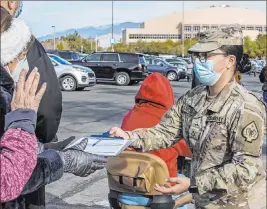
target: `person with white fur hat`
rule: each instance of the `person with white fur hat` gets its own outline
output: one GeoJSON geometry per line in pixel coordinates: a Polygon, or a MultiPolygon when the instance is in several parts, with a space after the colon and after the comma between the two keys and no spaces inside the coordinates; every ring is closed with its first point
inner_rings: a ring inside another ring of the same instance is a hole
{"type": "MultiPolygon", "coordinates": [[[[19,76],[23,70],[29,71],[29,66],[27,60],[27,56],[28,50],[33,42],[34,38],[29,28],[24,21],[14,18],[9,15],[2,16],[1,12],[1,52],[0,85],[0,129],[3,129],[3,124],[8,122],[4,120],[4,115],[10,112],[11,108],[10,105],[12,100],[14,89],[16,89],[16,83],[18,82],[19,76]]],[[[87,144],[80,144],[74,149],[70,149],[63,152],[50,149],[45,150],[45,146],[41,143],[39,143],[37,164],[29,180],[25,186],[21,194],[23,195],[37,191],[40,187],[55,181],[61,178],[64,172],[71,173],[81,177],[85,177],[96,171],[105,167],[106,158],[89,154],[81,151],[87,144]]],[[[44,206],[28,207],[25,203],[24,196],[21,196],[13,201],[2,203],[0,208],[5,209],[13,209],[20,208],[18,209],[31,208],[44,208],[44,206]]]]}

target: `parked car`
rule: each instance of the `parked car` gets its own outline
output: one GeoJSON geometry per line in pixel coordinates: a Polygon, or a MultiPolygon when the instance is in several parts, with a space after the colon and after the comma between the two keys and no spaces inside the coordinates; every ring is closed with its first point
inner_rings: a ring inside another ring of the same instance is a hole
{"type": "Polygon", "coordinates": [[[191,63],[187,65],[186,66],[183,62],[179,61],[174,61],[170,62],[167,62],[172,65],[180,68],[186,71],[186,77],[188,82],[191,82],[192,80],[192,75],[193,77],[192,73],[193,69],[193,64],[191,63]]]}
{"type": "Polygon", "coordinates": [[[151,59],[147,62],[149,62],[148,67],[148,72],[151,73],[157,72],[162,74],[168,78],[168,80],[173,81],[178,81],[178,80],[186,78],[186,69],[174,66],[170,64],[164,60],[158,58],[156,59],[151,59]]]}
{"type": "Polygon", "coordinates": [[[165,59],[165,61],[174,66],[179,67],[182,69],[187,70],[187,64],[186,66],[183,62],[179,61],[166,61],[165,59]]]}
{"type": "Polygon", "coordinates": [[[79,53],[73,51],[65,50],[46,50],[47,53],[56,55],[68,61],[72,61],[79,60],[80,58],[79,53]]]}
{"type": "Polygon", "coordinates": [[[95,73],[89,68],[81,66],[75,65],[73,65],[67,61],[55,55],[49,54],[48,55],[52,63],[55,68],[56,73],[59,80],[59,83],[63,91],[67,91],[82,90],[87,87],[93,86],[96,84],[96,80],[95,73]]]}
{"type": "Polygon", "coordinates": [[[179,58],[171,58],[169,59],[165,59],[165,61],[170,62],[179,62],[185,65],[186,67],[188,64],[188,62],[183,59],[179,58]]]}
{"type": "Polygon", "coordinates": [[[81,53],[77,53],[79,54],[79,60],[81,60],[85,57],[89,55],[87,54],[81,53]]]}
{"type": "Polygon", "coordinates": [[[149,60],[159,58],[159,57],[152,55],[146,55],[144,56],[147,64],[149,64],[149,60]]]}
{"type": "Polygon", "coordinates": [[[148,76],[147,65],[143,55],[138,53],[134,53],[102,52],[95,52],[79,61],[71,61],[71,63],[85,66],[91,68],[95,73],[97,81],[115,81],[117,85],[125,86],[135,84],[143,80],[148,76]]]}

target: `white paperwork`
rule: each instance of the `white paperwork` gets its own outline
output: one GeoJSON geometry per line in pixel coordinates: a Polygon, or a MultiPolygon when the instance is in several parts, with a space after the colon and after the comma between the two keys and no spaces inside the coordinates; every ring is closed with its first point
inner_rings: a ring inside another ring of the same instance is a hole
{"type": "Polygon", "coordinates": [[[125,140],[121,138],[112,137],[94,136],[93,137],[89,137],[81,138],[68,145],[65,149],[68,149],[82,142],[82,140],[87,140],[87,144],[84,150],[82,151],[89,153],[97,155],[110,157],[111,156],[116,156],[119,154],[131,145],[134,141],[135,140],[125,140]]]}

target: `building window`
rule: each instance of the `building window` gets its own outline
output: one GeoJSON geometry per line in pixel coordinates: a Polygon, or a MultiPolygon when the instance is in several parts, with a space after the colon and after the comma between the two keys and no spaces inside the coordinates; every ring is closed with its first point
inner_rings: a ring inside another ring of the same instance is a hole
{"type": "Polygon", "coordinates": [[[218,26],[211,26],[211,29],[218,29],[218,26]]]}
{"type": "Polygon", "coordinates": [[[265,32],[267,32],[267,27],[265,27],[265,32]]]}
{"type": "Polygon", "coordinates": [[[196,32],[200,31],[200,26],[193,26],[193,31],[198,31],[196,32]]]}
{"type": "Polygon", "coordinates": [[[185,34],[185,38],[191,38],[191,34],[185,34]]]}
{"type": "Polygon", "coordinates": [[[209,26],[202,26],[202,30],[209,30],[209,26]]]}
{"type": "Polygon", "coordinates": [[[184,30],[187,31],[191,31],[191,26],[184,26],[184,30]]]}
{"type": "Polygon", "coordinates": [[[181,35],[175,34],[129,34],[129,39],[181,39],[181,35]]]}
{"type": "Polygon", "coordinates": [[[262,27],[256,27],[256,31],[257,30],[260,32],[262,32],[262,27]]]}
{"type": "Polygon", "coordinates": [[[241,29],[244,30],[245,30],[245,26],[242,26],[241,29]]]}
{"type": "Polygon", "coordinates": [[[252,26],[247,26],[247,28],[245,29],[250,30],[254,30],[254,27],[252,26]]]}

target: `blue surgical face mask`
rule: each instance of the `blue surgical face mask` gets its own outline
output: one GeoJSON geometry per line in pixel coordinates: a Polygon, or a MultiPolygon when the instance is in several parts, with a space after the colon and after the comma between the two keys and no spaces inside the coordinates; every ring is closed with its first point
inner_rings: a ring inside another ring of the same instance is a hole
{"type": "Polygon", "coordinates": [[[214,64],[212,60],[207,60],[207,61],[202,63],[199,59],[196,59],[194,64],[194,68],[193,69],[197,78],[198,78],[201,83],[207,86],[212,86],[218,81],[222,74],[214,71],[214,64]]]}
{"type": "Polygon", "coordinates": [[[16,19],[18,16],[19,18],[20,13],[21,14],[23,6],[23,4],[22,0],[20,0],[19,4],[20,4],[18,9],[15,14],[16,19]]]}

